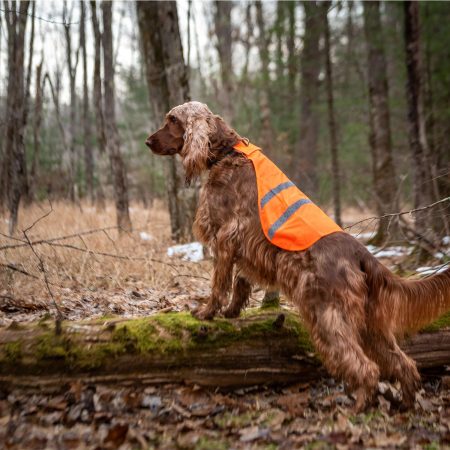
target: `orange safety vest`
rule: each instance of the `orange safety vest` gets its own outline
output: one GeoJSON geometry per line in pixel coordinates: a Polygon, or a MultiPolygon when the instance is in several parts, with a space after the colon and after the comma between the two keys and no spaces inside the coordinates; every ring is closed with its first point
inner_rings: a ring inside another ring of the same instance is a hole
{"type": "Polygon", "coordinates": [[[252,161],[256,174],[258,197],[258,206],[261,225],[266,238],[273,244],[285,250],[296,251],[307,249],[322,237],[335,232],[342,232],[343,230],[290,181],[282,171],[269,159],[262,153],[260,147],[241,141],[232,148],[244,155],[252,161]]]}

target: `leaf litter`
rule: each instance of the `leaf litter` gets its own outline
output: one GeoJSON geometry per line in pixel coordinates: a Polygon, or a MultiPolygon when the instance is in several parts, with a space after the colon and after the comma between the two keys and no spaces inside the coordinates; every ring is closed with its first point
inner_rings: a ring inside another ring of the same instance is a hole
{"type": "Polygon", "coordinates": [[[142,384],[85,384],[82,380],[62,386],[13,389],[9,391],[5,388],[0,389],[0,447],[11,449],[175,449],[288,449],[305,447],[313,449],[418,448],[450,448],[450,388],[436,378],[426,380],[413,410],[405,411],[389,402],[381,393],[375,404],[364,413],[355,415],[351,410],[352,401],[345,392],[342,384],[326,377],[313,383],[280,387],[263,386],[225,391],[176,384],[153,386],[142,384]]]}

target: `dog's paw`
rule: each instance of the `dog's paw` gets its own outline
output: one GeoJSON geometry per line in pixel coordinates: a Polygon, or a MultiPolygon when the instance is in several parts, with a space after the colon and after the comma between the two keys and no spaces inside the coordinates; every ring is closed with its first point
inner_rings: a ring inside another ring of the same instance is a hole
{"type": "Polygon", "coordinates": [[[240,314],[240,310],[239,310],[232,308],[228,308],[223,312],[223,316],[226,318],[238,318],[240,314]]]}
{"type": "Polygon", "coordinates": [[[211,320],[214,318],[216,311],[212,308],[209,307],[209,305],[204,305],[192,311],[191,314],[196,318],[200,320],[211,320]]]}

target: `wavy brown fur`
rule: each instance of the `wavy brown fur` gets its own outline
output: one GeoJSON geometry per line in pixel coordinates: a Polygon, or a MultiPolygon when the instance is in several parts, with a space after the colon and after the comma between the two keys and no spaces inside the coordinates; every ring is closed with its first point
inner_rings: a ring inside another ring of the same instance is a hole
{"type": "Polygon", "coordinates": [[[212,114],[205,104],[191,102],[176,107],[168,113],[164,126],[147,139],[147,144],[157,154],[180,154],[189,179],[210,168],[209,176],[202,191],[194,227],[198,239],[211,248],[215,256],[211,295],[208,303],[194,313],[200,319],[212,319],[221,309],[226,317],[236,317],[246,303],[253,283],[281,289],[300,311],[317,350],[330,373],[344,379],[357,393],[356,409],[364,408],[375,392],[380,377],[401,380],[404,402],[412,404],[420,379],[415,362],[402,352],[394,335],[417,328],[450,309],[450,270],[423,281],[405,281],[395,276],[383,266],[355,239],[344,232],[334,233],[323,238],[305,251],[292,252],[283,250],[271,244],[263,235],[258,214],[256,178],[252,163],[239,153],[232,151],[232,147],[241,137],[219,117],[212,114]],[[228,303],[230,290],[233,295],[228,303]]]}

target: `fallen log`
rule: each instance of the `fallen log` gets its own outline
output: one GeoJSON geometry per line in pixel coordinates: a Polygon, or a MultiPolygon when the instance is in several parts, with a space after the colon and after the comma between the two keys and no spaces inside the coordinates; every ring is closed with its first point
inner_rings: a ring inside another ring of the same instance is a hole
{"type": "MultiPolygon", "coordinates": [[[[188,313],[161,313],[150,317],[133,319],[105,318],[89,321],[63,322],[61,334],[55,333],[54,323],[48,320],[27,324],[15,324],[0,330],[0,384],[17,385],[33,385],[38,380],[46,379],[48,383],[62,382],[82,378],[86,380],[109,382],[134,379],[146,383],[178,382],[195,383],[200,385],[227,387],[311,380],[321,375],[324,371],[298,316],[287,310],[276,308],[248,310],[241,318],[233,320],[219,318],[209,322],[197,320],[188,313]]],[[[441,369],[450,364],[450,313],[439,321],[414,336],[404,340],[401,347],[417,362],[420,369],[441,369]]]]}

